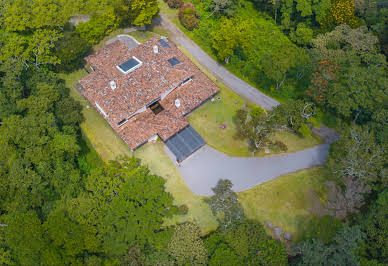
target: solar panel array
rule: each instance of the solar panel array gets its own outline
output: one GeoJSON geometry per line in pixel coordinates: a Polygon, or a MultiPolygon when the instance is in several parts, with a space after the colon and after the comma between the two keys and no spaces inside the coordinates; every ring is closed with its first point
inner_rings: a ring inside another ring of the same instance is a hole
{"type": "Polygon", "coordinates": [[[176,57],[172,57],[174,58],[168,59],[168,63],[169,62],[171,66],[174,66],[178,64],[179,63],[180,63],[179,59],[176,58],[176,57]]]}
{"type": "Polygon", "coordinates": [[[176,157],[178,162],[182,161],[201,147],[206,144],[202,138],[191,126],[187,126],[186,128],[182,130],[172,137],[165,142],[165,143],[172,153],[173,152],[176,157]]]}
{"type": "Polygon", "coordinates": [[[140,63],[136,60],[137,59],[131,58],[130,59],[123,63],[118,66],[122,69],[122,71],[126,72],[135,67],[140,63]]]}
{"type": "Polygon", "coordinates": [[[159,39],[158,41],[160,45],[164,48],[171,48],[167,42],[163,39],[159,39]]]}

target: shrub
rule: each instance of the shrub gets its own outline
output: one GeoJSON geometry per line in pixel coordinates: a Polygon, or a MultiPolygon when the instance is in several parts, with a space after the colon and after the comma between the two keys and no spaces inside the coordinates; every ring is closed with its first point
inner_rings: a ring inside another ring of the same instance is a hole
{"type": "Polygon", "coordinates": [[[184,4],[182,0],[167,0],[166,2],[169,7],[174,9],[181,8],[183,5],[184,4]]]}
{"type": "Polygon", "coordinates": [[[195,8],[195,6],[191,3],[187,3],[180,8],[178,15],[180,21],[183,26],[187,29],[191,31],[195,28],[198,28],[200,20],[199,19],[199,15],[195,8]]]}
{"type": "Polygon", "coordinates": [[[312,136],[310,135],[312,134],[310,128],[305,124],[303,124],[298,130],[299,133],[304,137],[312,136]]]}
{"type": "Polygon", "coordinates": [[[269,145],[269,148],[275,152],[286,152],[288,149],[287,145],[282,142],[278,140],[273,142],[272,141],[269,145]]]}
{"type": "Polygon", "coordinates": [[[185,205],[180,205],[178,208],[178,213],[179,215],[183,215],[187,214],[189,210],[187,206],[185,205]]]}

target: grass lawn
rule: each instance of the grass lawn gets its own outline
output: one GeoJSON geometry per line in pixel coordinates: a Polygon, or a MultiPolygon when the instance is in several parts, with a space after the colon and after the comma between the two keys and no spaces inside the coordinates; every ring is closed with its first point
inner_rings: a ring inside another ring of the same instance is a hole
{"type": "Polygon", "coordinates": [[[312,217],[313,217],[309,211],[313,206],[313,202],[309,198],[309,191],[314,190],[322,202],[325,201],[324,181],[321,167],[316,167],[311,169],[301,171],[291,174],[283,176],[269,182],[257,186],[249,190],[238,193],[239,199],[244,208],[247,217],[261,221],[261,222],[268,221],[272,222],[276,226],[280,226],[284,231],[288,231],[292,233],[295,240],[301,239],[305,227],[312,217]]]}
{"type": "Polygon", "coordinates": [[[142,43],[148,40],[157,34],[153,33],[155,32],[145,31],[134,31],[127,34],[135,38],[138,42],[142,43]]]}

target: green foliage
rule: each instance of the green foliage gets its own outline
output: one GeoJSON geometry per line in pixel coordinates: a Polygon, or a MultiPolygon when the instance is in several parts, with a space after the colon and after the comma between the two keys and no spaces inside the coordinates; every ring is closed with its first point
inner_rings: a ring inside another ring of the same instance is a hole
{"type": "Polygon", "coordinates": [[[252,26],[252,21],[247,20],[243,20],[239,17],[234,18],[230,19],[223,17],[220,21],[219,28],[215,29],[211,34],[212,38],[212,48],[214,48],[217,53],[218,58],[227,62],[238,46],[246,50],[250,49],[251,44],[253,35],[252,26]]]}
{"type": "Polygon", "coordinates": [[[159,10],[158,3],[156,0],[115,0],[113,5],[114,9],[114,12],[117,17],[118,23],[123,26],[134,25],[138,26],[142,26],[145,24],[151,24],[151,19],[157,14],[159,10]]]}
{"type": "Polygon", "coordinates": [[[254,258],[256,255],[259,248],[260,244],[267,240],[267,236],[264,229],[263,225],[257,222],[249,220],[244,220],[243,222],[239,223],[227,230],[224,237],[226,243],[235,251],[238,256],[245,258],[254,258]]]}
{"type": "Polygon", "coordinates": [[[41,222],[35,211],[29,211],[25,213],[16,211],[9,214],[3,217],[7,225],[4,231],[4,236],[5,244],[10,248],[13,259],[20,265],[39,265],[40,257],[44,249],[45,245],[43,237],[43,230],[41,227],[41,222]]]}
{"type": "Polygon", "coordinates": [[[300,128],[299,127],[298,131],[303,137],[307,137],[311,136],[312,133],[310,128],[305,124],[302,124],[300,128]]]}
{"type": "Polygon", "coordinates": [[[112,8],[105,10],[105,12],[101,14],[97,14],[91,17],[90,21],[86,22],[82,22],[77,25],[76,29],[77,33],[81,36],[81,38],[88,41],[90,45],[94,45],[103,39],[104,37],[117,28],[118,24],[117,19],[112,8]]]}
{"type": "Polygon", "coordinates": [[[386,187],[388,184],[384,168],[383,148],[377,144],[373,133],[368,130],[368,128],[362,128],[357,126],[353,126],[342,133],[342,137],[333,144],[327,162],[327,171],[333,176],[338,178],[343,182],[343,177],[352,177],[359,181],[366,186],[376,190],[386,187]]]}
{"type": "Polygon", "coordinates": [[[237,222],[241,221],[245,218],[242,207],[238,201],[237,194],[231,190],[233,185],[230,180],[224,179],[226,180],[220,179],[217,184],[213,189],[214,195],[204,201],[209,204],[213,214],[217,217],[222,229],[226,229],[232,226],[237,222]]]}
{"type": "Polygon", "coordinates": [[[361,247],[360,255],[365,258],[369,260],[375,260],[384,265],[388,263],[388,207],[388,191],[386,190],[379,194],[378,198],[374,204],[364,214],[360,214],[357,218],[357,222],[361,225],[361,229],[366,235],[363,245],[361,247]]]}
{"type": "Polygon", "coordinates": [[[179,10],[178,16],[181,23],[185,28],[191,31],[196,28],[198,28],[199,22],[200,22],[198,13],[196,10],[194,5],[190,3],[187,3],[182,6],[179,10]]]}
{"type": "Polygon", "coordinates": [[[316,239],[321,241],[325,244],[329,244],[332,240],[337,231],[342,227],[342,225],[341,221],[331,216],[327,216],[319,217],[316,216],[310,220],[305,229],[304,234],[304,238],[307,239],[316,239]]]}
{"type": "Polygon", "coordinates": [[[197,225],[190,223],[185,223],[177,226],[173,235],[168,245],[169,254],[173,257],[178,265],[184,265],[188,264],[191,265],[206,264],[207,260],[207,251],[204,246],[203,242],[200,236],[201,232],[197,225]]]}
{"type": "Polygon", "coordinates": [[[287,253],[283,244],[281,244],[274,240],[269,240],[264,229],[263,225],[256,221],[248,220],[244,220],[244,222],[238,223],[224,231],[217,231],[213,233],[205,239],[205,245],[208,250],[210,259],[209,262],[210,265],[287,265],[287,253]]]}
{"type": "Polygon", "coordinates": [[[357,265],[358,263],[357,252],[363,238],[363,234],[358,226],[351,227],[345,226],[334,236],[332,244],[328,245],[323,244],[320,240],[314,239],[297,244],[292,249],[291,253],[294,255],[298,255],[296,262],[297,265],[357,265]]]}
{"type": "Polygon", "coordinates": [[[65,32],[63,38],[60,39],[55,46],[55,53],[61,62],[57,67],[57,71],[63,71],[70,72],[75,70],[81,67],[83,63],[83,59],[87,54],[91,47],[87,41],[83,39],[77,34],[74,32],[65,32]]]}
{"type": "Polygon", "coordinates": [[[182,0],[167,0],[166,2],[169,7],[172,8],[177,9],[179,8],[184,4],[182,0]]]}
{"type": "Polygon", "coordinates": [[[278,241],[274,240],[270,240],[264,241],[261,243],[257,252],[257,255],[258,256],[254,257],[254,265],[280,265],[278,266],[284,265],[282,266],[288,265],[288,256],[287,252],[283,243],[279,243],[278,241]]]}
{"type": "Polygon", "coordinates": [[[306,45],[310,43],[310,42],[313,37],[313,30],[305,25],[304,23],[299,23],[295,31],[290,32],[290,36],[291,40],[292,40],[298,44],[302,45],[306,45]]]}

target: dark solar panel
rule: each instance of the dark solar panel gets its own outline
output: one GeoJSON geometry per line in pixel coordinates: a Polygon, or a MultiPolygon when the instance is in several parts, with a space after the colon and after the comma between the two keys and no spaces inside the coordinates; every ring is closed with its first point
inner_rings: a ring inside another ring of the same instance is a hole
{"type": "Polygon", "coordinates": [[[164,40],[163,39],[159,39],[158,41],[160,45],[164,48],[170,48],[169,44],[164,40]]]}
{"type": "Polygon", "coordinates": [[[137,59],[132,58],[123,63],[119,65],[120,69],[122,69],[122,71],[126,72],[135,67],[140,63],[136,60],[137,59]]]}
{"type": "Polygon", "coordinates": [[[205,144],[205,142],[202,138],[191,126],[187,126],[186,128],[179,132],[168,140],[165,143],[169,149],[173,152],[176,157],[178,162],[182,161],[194,152],[205,144]]]}
{"type": "Polygon", "coordinates": [[[169,62],[171,66],[175,66],[177,64],[181,62],[175,57],[172,58],[167,61],[169,62]]]}

